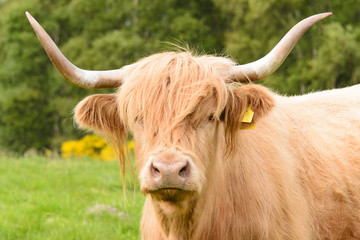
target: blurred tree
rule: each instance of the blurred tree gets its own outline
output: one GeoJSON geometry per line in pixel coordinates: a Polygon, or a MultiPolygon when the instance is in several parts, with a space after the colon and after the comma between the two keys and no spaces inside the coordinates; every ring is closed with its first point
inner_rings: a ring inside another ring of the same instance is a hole
{"type": "Polygon", "coordinates": [[[25,9],[29,8],[35,1],[28,1],[24,2],[18,1],[6,2],[8,6],[7,11],[1,10],[1,35],[0,74],[0,84],[1,88],[0,101],[0,143],[10,150],[22,153],[30,148],[42,148],[49,147],[52,136],[54,119],[51,114],[55,111],[49,107],[50,98],[47,93],[50,89],[49,83],[46,79],[46,74],[43,67],[46,61],[45,57],[38,54],[41,49],[36,42],[31,33],[27,30],[26,23],[24,16],[25,9]]]}

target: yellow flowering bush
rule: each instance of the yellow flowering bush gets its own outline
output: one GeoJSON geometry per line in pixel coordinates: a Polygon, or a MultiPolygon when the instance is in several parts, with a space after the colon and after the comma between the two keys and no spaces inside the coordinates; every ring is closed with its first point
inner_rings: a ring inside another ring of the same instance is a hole
{"type": "MultiPolygon", "coordinates": [[[[107,144],[105,140],[95,135],[85,135],[82,139],[78,140],[67,141],[62,144],[61,149],[62,154],[60,155],[64,158],[79,157],[89,157],[106,161],[110,161],[115,159],[115,154],[111,147],[107,144]]],[[[134,141],[130,140],[127,145],[129,152],[134,151],[134,141]]]]}
{"type": "Polygon", "coordinates": [[[101,159],[106,161],[110,161],[114,159],[115,157],[114,151],[113,151],[111,147],[107,145],[107,146],[102,149],[100,153],[101,159]]]}

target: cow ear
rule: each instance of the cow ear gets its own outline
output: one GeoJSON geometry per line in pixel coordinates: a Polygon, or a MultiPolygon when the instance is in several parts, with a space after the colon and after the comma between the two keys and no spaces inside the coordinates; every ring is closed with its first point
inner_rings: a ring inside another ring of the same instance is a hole
{"type": "Polygon", "coordinates": [[[266,88],[260,85],[248,84],[249,85],[242,86],[232,90],[226,107],[225,108],[225,117],[224,121],[228,129],[232,132],[237,129],[243,128],[245,125],[245,128],[256,123],[260,119],[268,114],[275,104],[272,96],[270,91],[266,88]],[[244,121],[244,116],[249,120],[244,121]],[[252,115],[251,110],[253,113],[252,115]]]}
{"type": "Polygon", "coordinates": [[[89,129],[97,133],[108,135],[112,135],[115,133],[124,133],[124,127],[119,115],[115,94],[99,94],[95,95],[92,95],[79,102],[75,109],[75,120],[80,127],[84,129],[89,129]]]}

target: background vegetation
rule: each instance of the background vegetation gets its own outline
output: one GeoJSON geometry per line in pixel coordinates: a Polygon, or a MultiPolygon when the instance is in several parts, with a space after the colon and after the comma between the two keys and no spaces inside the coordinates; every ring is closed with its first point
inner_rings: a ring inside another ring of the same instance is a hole
{"type": "MultiPolygon", "coordinates": [[[[358,0],[328,0],[191,0],[187,1],[179,0],[30,0],[1,0],[0,8],[0,146],[4,149],[22,154],[30,149],[41,151],[48,149],[60,150],[62,141],[81,138],[83,133],[74,129],[71,110],[79,100],[95,91],[84,90],[67,83],[55,70],[39,43],[24,14],[27,9],[41,23],[69,59],[81,68],[98,70],[119,68],[140,58],[169,48],[168,42],[184,45],[188,44],[200,52],[230,55],[240,63],[250,62],[264,56],[292,26],[303,18],[320,12],[331,11],[335,14],[315,25],[301,40],[282,67],[273,75],[265,80],[264,84],[281,93],[298,94],[316,90],[347,86],[360,82],[360,6],[358,0]]],[[[114,90],[99,90],[95,92],[104,92],[114,90]]]]}

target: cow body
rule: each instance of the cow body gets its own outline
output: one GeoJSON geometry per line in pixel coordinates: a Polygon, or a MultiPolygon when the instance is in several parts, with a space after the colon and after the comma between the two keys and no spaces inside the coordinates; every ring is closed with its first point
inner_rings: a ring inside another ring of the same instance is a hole
{"type": "MultiPolygon", "coordinates": [[[[275,106],[269,114],[258,122],[255,130],[240,130],[237,135],[239,144],[232,157],[223,158],[223,140],[216,145],[218,156],[214,161],[207,188],[194,208],[193,214],[185,219],[165,220],[157,211],[149,195],[146,200],[142,224],[143,239],[360,239],[360,110],[359,85],[348,88],[308,94],[304,96],[288,97],[273,95],[275,99],[275,106]],[[162,226],[175,221],[166,238],[162,226]]],[[[223,135],[223,129],[219,129],[219,135],[223,135]]]]}

